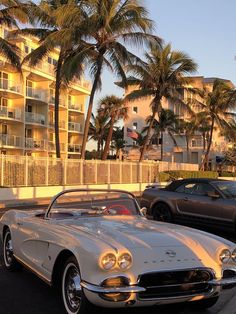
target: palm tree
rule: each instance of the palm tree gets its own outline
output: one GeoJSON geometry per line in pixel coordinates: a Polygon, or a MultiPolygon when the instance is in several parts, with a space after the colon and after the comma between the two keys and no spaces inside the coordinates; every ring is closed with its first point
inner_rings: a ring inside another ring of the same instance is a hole
{"type": "Polygon", "coordinates": [[[115,149],[116,151],[116,160],[119,156],[119,153],[123,151],[121,150],[125,147],[124,134],[124,126],[123,128],[119,127],[115,127],[113,131],[112,138],[112,142],[111,147],[115,149]]]}
{"type": "MultiPolygon", "coordinates": [[[[153,133],[150,139],[150,144],[156,137],[158,140],[160,136],[161,140],[161,160],[163,160],[164,137],[164,134],[166,131],[172,140],[175,146],[178,146],[175,138],[173,134],[177,132],[177,127],[179,120],[177,115],[175,115],[173,111],[168,109],[163,109],[162,107],[159,117],[159,119],[154,119],[152,127],[153,133]]],[[[150,126],[148,126],[143,129],[143,132],[147,132],[149,127],[150,126]]],[[[148,124],[152,117],[150,116],[147,120],[148,124]]]]}
{"type": "MultiPolygon", "coordinates": [[[[29,15],[30,2],[27,4],[17,0],[5,0],[7,1],[2,1],[1,5],[0,14],[0,25],[10,28],[14,28],[18,29],[17,21],[24,24],[30,21],[30,13],[29,15]]],[[[10,42],[10,35],[9,38],[7,36],[6,38],[0,37],[0,51],[1,55],[5,57],[7,61],[8,61],[21,73],[21,62],[20,55],[21,53],[19,48],[14,44],[10,42]]]]}
{"type": "Polygon", "coordinates": [[[160,39],[150,34],[153,28],[153,22],[148,18],[148,14],[145,8],[139,4],[139,0],[95,0],[90,1],[92,5],[89,17],[84,21],[83,25],[74,28],[74,34],[81,33],[81,28],[86,29],[87,35],[77,48],[72,51],[68,58],[69,62],[71,66],[67,67],[68,71],[73,71],[73,64],[85,63],[90,70],[93,80],[85,124],[81,155],[81,159],[85,157],[85,151],[90,121],[92,112],[95,93],[101,86],[101,76],[102,72],[105,67],[113,71],[125,81],[125,72],[123,66],[126,63],[138,62],[140,59],[126,49],[127,44],[133,47],[140,47],[148,41],[153,40],[160,43],[160,39]]]}
{"type": "MultiPolygon", "coordinates": [[[[35,36],[39,38],[40,46],[25,57],[24,62],[28,62],[29,66],[34,67],[43,59],[56,49],[59,53],[58,59],[55,68],[55,105],[54,107],[55,113],[54,117],[55,121],[55,133],[56,155],[60,159],[59,119],[59,106],[60,90],[63,85],[67,86],[74,77],[79,77],[83,71],[82,64],[78,63],[74,68],[73,74],[66,71],[64,67],[65,59],[68,63],[67,57],[75,45],[75,40],[73,32],[75,26],[81,25],[81,24],[85,17],[84,8],[86,1],[68,0],[60,0],[56,1],[54,0],[46,1],[42,0],[39,5],[35,5],[31,10],[37,24],[37,28],[26,28],[16,32],[16,36],[20,33],[35,36]]],[[[76,42],[78,45],[78,36],[76,42]]]]}
{"type": "MultiPolygon", "coordinates": [[[[157,114],[160,115],[164,98],[178,105],[183,105],[187,107],[186,103],[183,102],[181,92],[184,86],[186,86],[189,80],[184,76],[193,72],[196,71],[197,67],[196,63],[187,55],[180,51],[172,51],[170,43],[163,47],[152,45],[149,53],[145,53],[145,57],[146,61],[138,65],[129,66],[130,72],[136,76],[129,80],[129,85],[134,85],[140,87],[126,96],[126,99],[132,101],[147,97],[151,97],[150,107],[152,112],[146,137],[140,157],[140,161],[142,161],[145,153],[147,144],[149,140],[151,131],[153,127],[153,124],[157,114]]],[[[193,89],[188,88],[193,92],[193,89]]]]}
{"type": "Polygon", "coordinates": [[[201,169],[209,169],[209,157],[212,144],[213,133],[216,126],[221,130],[229,130],[231,126],[231,122],[235,119],[236,115],[233,111],[235,107],[236,99],[236,90],[229,85],[226,81],[222,80],[216,79],[213,84],[212,92],[208,89],[204,89],[201,95],[202,101],[198,99],[195,99],[195,102],[200,106],[205,114],[205,116],[209,119],[210,123],[209,139],[207,145],[206,151],[202,162],[201,169]]]}
{"type": "Polygon", "coordinates": [[[178,130],[180,134],[184,134],[186,142],[187,161],[189,164],[190,160],[190,150],[189,148],[190,142],[193,137],[195,133],[198,129],[198,125],[199,126],[195,119],[188,121],[180,119],[179,122],[178,126],[178,130]]]}
{"type": "Polygon", "coordinates": [[[109,122],[110,118],[109,116],[104,114],[102,115],[98,113],[96,116],[93,114],[92,114],[89,131],[89,140],[93,139],[91,140],[97,141],[97,146],[96,159],[100,158],[101,157],[101,153],[103,149],[103,142],[105,138],[105,134],[109,127],[109,122]]]}
{"type": "Polygon", "coordinates": [[[114,124],[120,119],[126,119],[127,117],[127,113],[128,109],[125,105],[124,100],[121,98],[111,95],[112,96],[107,96],[100,100],[99,109],[98,109],[101,115],[110,116],[109,129],[109,130],[106,141],[102,156],[102,160],[106,160],[109,150],[113,132],[114,124]]]}

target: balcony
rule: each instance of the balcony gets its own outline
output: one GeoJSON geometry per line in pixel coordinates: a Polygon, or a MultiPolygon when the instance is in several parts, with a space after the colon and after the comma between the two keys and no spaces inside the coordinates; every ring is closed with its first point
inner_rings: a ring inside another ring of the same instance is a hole
{"type": "Polygon", "coordinates": [[[77,132],[81,133],[83,132],[83,128],[81,124],[76,122],[68,122],[68,130],[72,132],[77,132]]]}
{"type": "Polygon", "coordinates": [[[6,146],[16,148],[23,148],[23,138],[19,137],[19,136],[4,134],[0,134],[0,145],[2,146],[6,146]]]}
{"type": "MultiPolygon", "coordinates": [[[[66,126],[65,121],[59,121],[59,128],[62,129],[66,129],[66,126]]],[[[49,127],[54,128],[55,123],[53,122],[55,121],[50,120],[49,123],[49,127]]]]}
{"type": "Polygon", "coordinates": [[[43,150],[43,151],[47,149],[46,140],[40,140],[32,138],[25,138],[25,148],[28,149],[32,149],[43,150]]]}
{"type": "Polygon", "coordinates": [[[83,105],[81,104],[70,104],[69,102],[68,107],[68,109],[71,110],[79,111],[82,112],[83,110],[83,105]]]}
{"type": "Polygon", "coordinates": [[[46,120],[44,115],[30,112],[25,112],[25,119],[26,123],[31,123],[36,124],[45,125],[45,122],[46,120]]]}
{"type": "Polygon", "coordinates": [[[201,139],[192,139],[191,143],[190,147],[191,145],[191,148],[203,148],[203,140],[201,139]]]}
{"type": "Polygon", "coordinates": [[[75,78],[72,80],[72,83],[81,87],[85,89],[90,90],[91,88],[91,82],[86,80],[79,80],[75,78]]]}
{"type": "MultiPolygon", "coordinates": [[[[59,101],[59,107],[61,107],[66,108],[66,104],[64,100],[60,98],[59,101]]],[[[50,97],[49,102],[50,105],[55,105],[55,97],[50,97]]]]}
{"type": "MultiPolygon", "coordinates": [[[[54,142],[52,141],[48,141],[48,151],[53,152],[51,151],[56,151],[56,146],[54,142]]],[[[65,152],[66,150],[66,144],[64,143],[60,143],[60,151],[65,152]]]]}
{"type": "Polygon", "coordinates": [[[26,97],[30,98],[44,102],[47,102],[48,100],[48,94],[46,90],[41,89],[37,89],[30,87],[26,87],[26,97]]]}
{"type": "Polygon", "coordinates": [[[71,153],[81,153],[81,145],[77,144],[70,144],[69,142],[68,147],[68,152],[71,153]]]}
{"type": "Polygon", "coordinates": [[[7,79],[1,78],[0,81],[0,89],[1,89],[8,92],[8,93],[13,94],[12,96],[16,94],[22,94],[22,85],[18,82],[12,81],[7,79]]]}
{"type": "Polygon", "coordinates": [[[0,107],[0,118],[8,119],[19,120],[17,121],[22,121],[22,111],[20,109],[16,108],[12,108],[12,109],[5,107],[0,107]]]}

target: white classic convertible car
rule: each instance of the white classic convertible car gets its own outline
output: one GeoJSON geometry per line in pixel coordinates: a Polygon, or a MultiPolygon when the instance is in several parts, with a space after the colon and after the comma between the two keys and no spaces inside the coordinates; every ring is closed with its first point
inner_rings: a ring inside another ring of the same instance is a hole
{"type": "Polygon", "coordinates": [[[23,265],[35,273],[46,282],[51,285],[60,287],[66,312],[70,314],[83,313],[94,306],[109,307],[113,308],[126,307],[148,306],[181,302],[189,302],[196,307],[207,308],[215,304],[223,287],[233,287],[236,283],[236,245],[222,238],[200,231],[177,225],[160,222],[153,222],[146,219],[135,198],[131,193],[117,190],[80,190],[64,191],[55,196],[46,212],[38,210],[25,211],[17,210],[10,210],[3,215],[0,221],[0,232],[3,242],[3,253],[5,266],[10,271],[17,270],[23,265]]]}

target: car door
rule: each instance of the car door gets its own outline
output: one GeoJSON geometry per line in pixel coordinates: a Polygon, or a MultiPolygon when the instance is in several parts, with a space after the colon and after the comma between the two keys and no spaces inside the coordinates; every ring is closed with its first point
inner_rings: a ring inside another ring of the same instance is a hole
{"type": "Polygon", "coordinates": [[[177,188],[176,192],[181,194],[177,201],[177,207],[180,214],[199,217],[197,218],[202,219],[200,218],[208,219],[221,219],[222,215],[222,209],[224,202],[224,200],[219,194],[213,186],[206,182],[195,182],[191,183],[186,183],[177,188]],[[208,192],[213,192],[220,197],[214,197],[208,196],[208,192]]]}

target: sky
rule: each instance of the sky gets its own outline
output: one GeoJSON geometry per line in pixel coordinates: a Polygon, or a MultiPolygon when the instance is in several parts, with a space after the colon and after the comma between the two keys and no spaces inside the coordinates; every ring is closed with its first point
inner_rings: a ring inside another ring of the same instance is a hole
{"type": "MultiPolygon", "coordinates": [[[[155,21],[156,27],[155,34],[162,38],[167,43],[171,43],[173,49],[184,51],[199,64],[197,75],[208,77],[218,77],[231,80],[236,86],[236,20],[235,16],[236,12],[236,0],[144,0],[143,3],[149,11],[151,19],[155,21]]],[[[120,88],[114,85],[115,77],[105,71],[103,74],[103,80],[102,90],[96,94],[96,103],[102,97],[113,93],[118,96],[122,96],[123,92],[120,88]]]]}

